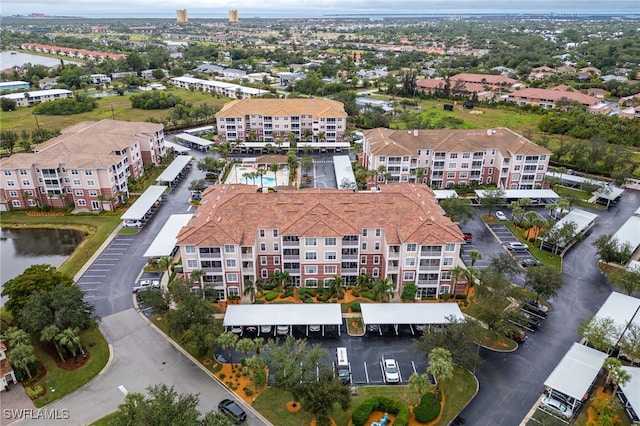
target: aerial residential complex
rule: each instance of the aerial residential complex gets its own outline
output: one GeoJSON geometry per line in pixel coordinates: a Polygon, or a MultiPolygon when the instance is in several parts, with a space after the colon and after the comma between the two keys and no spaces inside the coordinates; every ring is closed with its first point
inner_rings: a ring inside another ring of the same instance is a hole
{"type": "Polygon", "coordinates": [[[17,153],[0,160],[0,210],[48,205],[55,207],[64,207],[70,202],[77,208],[97,211],[110,210],[129,196],[127,178],[137,178],[144,173],[143,164],[149,163],[158,164],[161,156],[165,154],[163,125],[150,123],[103,120],[98,122],[82,122],[63,130],[62,134],[39,145],[33,153],[17,153]]]}
{"type": "Polygon", "coordinates": [[[181,230],[177,242],[187,277],[195,270],[205,271],[199,285],[213,287],[219,300],[242,295],[246,280],[266,279],[274,272],[290,273],[293,285],[307,287],[320,287],[335,276],[341,277],[347,285],[354,285],[359,274],[366,274],[375,279],[388,278],[398,292],[404,283],[417,283],[419,299],[438,298],[444,293],[455,294],[464,292],[465,282],[452,277],[451,270],[461,264],[460,250],[464,240],[459,227],[446,217],[429,186],[408,184],[384,185],[372,191],[354,192],[329,189],[308,189],[289,192],[268,193],[256,192],[256,187],[245,185],[223,185],[210,187],[205,193],[193,219],[181,230]]]}
{"type": "Polygon", "coordinates": [[[543,179],[548,167],[551,152],[507,128],[498,128],[483,130],[449,129],[417,130],[394,130],[383,128],[365,130],[361,163],[370,170],[378,170],[381,166],[386,173],[380,173],[377,177],[378,183],[417,182],[422,175],[422,182],[434,188],[445,188],[457,185],[471,185],[472,181],[483,184],[495,183],[500,187],[506,189],[534,189],[543,187],[543,179]]]}
{"type": "Polygon", "coordinates": [[[347,124],[347,115],[341,102],[326,99],[312,98],[310,99],[252,99],[232,101],[226,104],[216,115],[217,131],[221,141],[229,141],[233,140],[245,142],[256,141],[275,143],[288,141],[290,133],[296,136],[296,141],[310,142],[319,145],[343,142],[347,124]]]}
{"type": "Polygon", "coordinates": [[[174,86],[184,89],[188,89],[199,90],[212,93],[216,93],[220,95],[234,99],[246,99],[267,94],[270,91],[238,85],[233,83],[215,80],[207,80],[185,76],[177,77],[169,79],[174,86]]]}
{"type": "Polygon", "coordinates": [[[7,98],[16,101],[16,107],[29,107],[37,105],[41,103],[49,102],[62,99],[73,98],[73,92],[65,89],[47,89],[49,90],[28,91],[17,93],[12,93],[0,96],[0,98],[7,98]]]}

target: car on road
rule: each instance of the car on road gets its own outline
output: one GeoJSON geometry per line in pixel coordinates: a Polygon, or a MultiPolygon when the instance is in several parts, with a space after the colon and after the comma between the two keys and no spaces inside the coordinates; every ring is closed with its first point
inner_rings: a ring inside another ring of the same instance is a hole
{"type": "Polygon", "coordinates": [[[395,360],[389,355],[382,355],[382,364],[385,378],[385,382],[390,383],[396,383],[400,381],[400,376],[398,366],[395,360]]]}
{"type": "Polygon", "coordinates": [[[247,416],[244,410],[234,401],[230,399],[223,399],[218,405],[218,410],[222,413],[233,419],[235,423],[240,423],[245,421],[247,416]]]}
{"type": "Polygon", "coordinates": [[[528,257],[530,258],[525,258],[520,261],[520,262],[523,267],[536,266],[540,265],[542,263],[536,259],[532,257],[528,257]]]}
{"type": "Polygon", "coordinates": [[[473,238],[473,237],[472,233],[468,232],[464,232],[463,235],[464,241],[467,243],[472,242],[473,238]]]}
{"type": "Polygon", "coordinates": [[[506,248],[511,251],[524,251],[528,250],[528,246],[526,244],[519,242],[509,242],[505,244],[506,248]]]}
{"type": "Polygon", "coordinates": [[[502,211],[499,210],[495,212],[495,216],[498,220],[502,221],[506,221],[508,220],[507,217],[502,211]]]}
{"type": "Polygon", "coordinates": [[[140,290],[144,290],[152,288],[159,288],[160,286],[160,282],[161,281],[157,280],[143,279],[145,280],[140,280],[137,285],[133,287],[132,292],[135,293],[139,292],[140,290]]]}
{"type": "Polygon", "coordinates": [[[557,414],[563,417],[568,419],[572,417],[573,415],[572,409],[565,403],[549,396],[545,396],[540,402],[540,406],[544,408],[549,409],[552,413],[557,414]]]}

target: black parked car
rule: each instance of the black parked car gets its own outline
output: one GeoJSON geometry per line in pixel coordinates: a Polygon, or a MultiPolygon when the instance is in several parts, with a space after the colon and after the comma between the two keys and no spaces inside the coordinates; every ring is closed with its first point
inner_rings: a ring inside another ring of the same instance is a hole
{"type": "Polygon", "coordinates": [[[240,423],[246,421],[246,414],[242,408],[234,401],[229,399],[224,399],[218,404],[218,408],[220,412],[232,418],[236,423],[240,423]]]}

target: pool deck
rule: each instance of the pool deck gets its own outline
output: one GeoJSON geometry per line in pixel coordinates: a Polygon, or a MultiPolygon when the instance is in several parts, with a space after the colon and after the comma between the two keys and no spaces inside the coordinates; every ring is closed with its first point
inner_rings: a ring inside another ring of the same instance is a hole
{"type": "MultiPolygon", "coordinates": [[[[237,184],[235,183],[243,184],[254,185],[254,179],[243,177],[247,173],[257,172],[258,168],[250,165],[243,164],[241,165],[234,165],[225,183],[230,184],[237,184]]],[[[262,178],[263,184],[264,187],[287,186],[289,179],[289,169],[279,169],[276,173],[276,178],[274,179],[272,171],[268,170],[262,178]]],[[[255,185],[260,186],[260,177],[255,178],[255,185]]]]}

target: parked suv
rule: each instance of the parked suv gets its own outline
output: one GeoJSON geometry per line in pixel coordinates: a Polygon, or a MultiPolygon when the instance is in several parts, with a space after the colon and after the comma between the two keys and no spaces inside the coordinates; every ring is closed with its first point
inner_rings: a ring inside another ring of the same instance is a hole
{"type": "Polygon", "coordinates": [[[506,244],[506,248],[511,251],[524,251],[528,250],[528,246],[523,243],[519,242],[509,242],[506,244]]]}
{"type": "Polygon", "coordinates": [[[137,286],[134,286],[132,291],[135,293],[139,292],[140,290],[144,290],[152,288],[159,288],[160,286],[160,282],[161,281],[157,280],[144,279],[139,281],[137,286]]]}
{"type": "Polygon", "coordinates": [[[222,413],[232,418],[236,423],[240,423],[246,421],[246,414],[242,408],[234,401],[229,399],[223,399],[218,405],[218,410],[222,413]]]}

